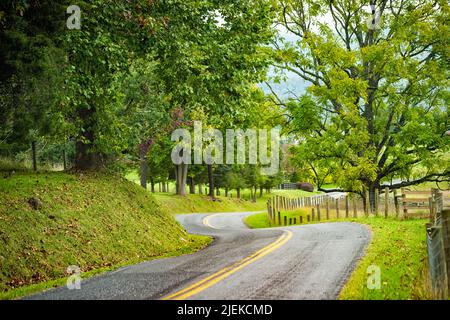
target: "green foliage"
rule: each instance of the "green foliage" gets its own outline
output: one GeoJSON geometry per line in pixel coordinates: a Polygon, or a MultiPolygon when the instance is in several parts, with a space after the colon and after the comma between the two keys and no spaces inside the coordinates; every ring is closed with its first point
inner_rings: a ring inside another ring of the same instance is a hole
{"type": "Polygon", "coordinates": [[[65,10],[60,4],[49,1],[34,2],[9,0],[1,2],[0,9],[0,41],[2,45],[0,49],[0,120],[2,124],[0,128],[0,154],[12,157],[17,153],[28,149],[31,141],[36,140],[38,136],[54,132],[56,117],[48,111],[57,105],[61,96],[64,92],[63,81],[64,51],[60,48],[55,40],[56,35],[61,31],[63,25],[58,23],[58,17],[63,17],[65,10]]]}
{"type": "Polygon", "coordinates": [[[449,151],[450,141],[445,133],[448,129],[450,116],[448,94],[449,81],[448,62],[449,38],[441,35],[448,33],[449,4],[445,1],[381,1],[377,9],[381,14],[381,24],[369,29],[366,21],[372,17],[361,8],[369,5],[369,1],[325,1],[287,1],[283,3],[279,19],[289,33],[296,38],[296,42],[284,42],[276,48],[276,66],[294,73],[309,83],[308,91],[303,95],[286,99],[283,103],[288,111],[290,132],[294,132],[301,141],[292,163],[309,170],[319,186],[331,175],[338,184],[347,190],[358,192],[379,187],[382,182],[397,178],[411,181],[405,184],[400,183],[396,187],[428,181],[448,179],[450,167],[444,156],[449,151]],[[332,23],[327,23],[322,19],[325,14],[332,19],[332,23]]]}

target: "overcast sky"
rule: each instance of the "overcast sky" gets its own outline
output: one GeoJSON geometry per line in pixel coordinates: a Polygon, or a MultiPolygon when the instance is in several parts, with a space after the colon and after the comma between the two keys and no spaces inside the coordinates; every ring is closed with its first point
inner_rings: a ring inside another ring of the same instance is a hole
{"type": "MultiPolygon", "coordinates": [[[[310,83],[305,81],[300,77],[294,73],[286,71],[284,71],[284,76],[286,79],[285,81],[277,84],[270,81],[269,82],[273,90],[281,97],[288,97],[293,95],[289,92],[291,91],[294,92],[296,96],[300,96],[306,92],[307,87],[309,87],[310,83]]],[[[312,23],[311,28],[314,32],[319,32],[319,28],[318,23],[322,23],[327,24],[334,31],[334,21],[330,12],[329,12],[324,15],[317,18],[317,23],[312,23]]],[[[278,33],[284,40],[293,44],[298,40],[298,37],[287,30],[283,26],[279,25],[277,27],[278,33]]],[[[266,93],[270,93],[270,89],[264,83],[260,85],[266,93]]],[[[269,78],[274,76],[274,70],[275,69],[271,68],[268,73],[269,78]]],[[[372,12],[371,11],[371,7],[367,6],[362,9],[368,13],[372,12]]]]}
{"type": "MultiPolygon", "coordinates": [[[[273,81],[269,81],[269,84],[279,97],[287,97],[292,96],[292,92],[297,96],[301,96],[306,90],[306,88],[310,85],[300,77],[294,73],[287,71],[283,72],[285,80],[279,83],[274,83],[273,81]]],[[[293,44],[298,40],[298,37],[293,34],[289,32],[282,26],[278,24],[277,28],[279,36],[283,38],[284,40],[293,44]]],[[[264,82],[259,86],[267,93],[272,93],[268,87],[264,82]]],[[[275,71],[274,68],[271,68],[268,75],[269,79],[275,75],[275,71]]]]}

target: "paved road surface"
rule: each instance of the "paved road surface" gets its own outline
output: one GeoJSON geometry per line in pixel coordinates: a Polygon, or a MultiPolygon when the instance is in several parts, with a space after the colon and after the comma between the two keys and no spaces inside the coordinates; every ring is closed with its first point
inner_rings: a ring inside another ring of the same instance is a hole
{"type": "Polygon", "coordinates": [[[340,223],[326,223],[267,229],[249,230],[241,220],[250,213],[226,213],[224,214],[199,214],[179,215],[177,218],[189,232],[214,236],[215,240],[212,245],[194,254],[145,262],[127,267],[82,281],[80,290],[69,290],[65,287],[56,288],[27,298],[30,299],[336,299],[340,290],[361,256],[370,239],[370,232],[362,225],[344,222],[340,223]]]}

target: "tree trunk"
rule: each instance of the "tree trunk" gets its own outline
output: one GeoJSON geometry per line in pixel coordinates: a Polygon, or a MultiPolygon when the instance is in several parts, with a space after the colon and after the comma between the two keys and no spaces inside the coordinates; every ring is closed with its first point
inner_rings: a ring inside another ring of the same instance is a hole
{"type": "Polygon", "coordinates": [[[182,182],[182,195],[186,195],[187,176],[188,172],[188,164],[183,164],[182,166],[182,170],[183,178],[181,182],[182,182]]]}
{"type": "Polygon", "coordinates": [[[97,170],[101,167],[102,163],[102,159],[103,155],[99,152],[95,150],[95,143],[94,145],[95,137],[94,133],[95,119],[95,113],[96,111],[94,107],[90,108],[91,109],[82,108],[78,110],[78,114],[79,118],[82,122],[84,130],[82,134],[82,139],[76,140],[75,151],[75,162],[74,166],[76,170],[88,171],[89,170],[97,170]]]}
{"type": "Polygon", "coordinates": [[[76,170],[87,171],[91,171],[98,170],[101,166],[101,154],[98,152],[90,151],[93,146],[92,144],[86,144],[77,140],[75,148],[75,164],[74,166],[76,170]]]}
{"type": "Polygon", "coordinates": [[[148,167],[146,153],[144,152],[140,152],[140,185],[145,189],[147,189],[147,183],[148,167]]]}
{"type": "Polygon", "coordinates": [[[259,197],[261,198],[263,195],[263,188],[264,187],[260,186],[260,192],[259,197]]]}
{"type": "Polygon", "coordinates": [[[228,187],[225,187],[225,197],[228,197],[228,187]]]}
{"type": "Polygon", "coordinates": [[[201,188],[203,188],[201,183],[199,183],[198,186],[198,193],[202,195],[203,193],[203,189],[201,188]]]}
{"type": "Polygon", "coordinates": [[[212,165],[207,165],[208,174],[209,188],[209,195],[213,200],[214,198],[214,181],[212,169],[212,165]]]}
{"type": "Polygon", "coordinates": [[[62,152],[63,162],[63,170],[66,171],[67,169],[66,154],[65,145],[62,152]]]}
{"type": "Polygon", "coordinates": [[[237,190],[237,198],[240,199],[241,197],[240,192],[240,188],[235,189],[237,190]]]}
{"type": "Polygon", "coordinates": [[[179,183],[178,172],[179,174],[178,166],[180,165],[175,165],[174,174],[175,172],[175,191],[177,195],[178,193],[179,187],[179,183]]]}
{"type": "Polygon", "coordinates": [[[154,193],[155,193],[155,182],[153,176],[150,177],[151,188],[151,192],[154,193]]]}
{"type": "Polygon", "coordinates": [[[375,191],[376,187],[375,183],[369,183],[368,187],[369,195],[368,203],[369,205],[369,212],[370,214],[374,214],[375,212],[375,191]]]}
{"type": "Polygon", "coordinates": [[[186,191],[187,175],[188,164],[181,163],[180,165],[176,165],[175,169],[176,177],[176,193],[179,195],[185,196],[186,195],[186,191]]]}
{"type": "Polygon", "coordinates": [[[189,178],[190,180],[189,179],[190,183],[190,194],[195,194],[195,185],[194,178],[192,177],[189,178]]]}
{"type": "Polygon", "coordinates": [[[166,191],[166,183],[164,182],[162,182],[162,192],[165,193],[166,191]]]}
{"type": "Polygon", "coordinates": [[[33,171],[37,171],[37,164],[36,147],[36,141],[32,141],[32,161],[33,171]]]}

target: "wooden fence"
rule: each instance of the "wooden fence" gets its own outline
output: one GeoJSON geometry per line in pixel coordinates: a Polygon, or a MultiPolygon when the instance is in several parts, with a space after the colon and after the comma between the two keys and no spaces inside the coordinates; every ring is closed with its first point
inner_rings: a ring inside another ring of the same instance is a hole
{"type": "Polygon", "coordinates": [[[299,217],[299,223],[316,221],[320,221],[326,219],[330,219],[344,217],[356,217],[359,215],[364,214],[364,205],[361,197],[354,195],[353,196],[345,195],[341,197],[335,198],[325,194],[321,194],[308,197],[290,198],[277,195],[269,199],[267,203],[268,219],[275,224],[284,225],[296,224],[297,220],[294,218],[290,220],[286,217],[282,218],[282,213],[284,212],[295,211],[303,208],[307,209],[308,213],[303,220],[303,217],[299,217]]]}
{"type": "Polygon", "coordinates": [[[430,222],[426,224],[427,236],[427,247],[430,279],[432,288],[433,298],[442,299],[448,299],[450,290],[450,210],[446,207],[443,193],[433,189],[431,200],[429,203],[431,209],[430,222]]]}
{"type": "Polygon", "coordinates": [[[410,190],[402,189],[402,199],[403,215],[405,218],[412,217],[421,217],[436,216],[436,213],[439,209],[435,207],[438,202],[440,206],[439,211],[442,211],[442,209],[450,206],[448,202],[450,199],[450,191],[440,191],[437,189],[432,189],[429,191],[414,191],[410,190]]]}
{"type": "MultiPolygon", "coordinates": [[[[279,217],[282,212],[294,211],[303,208],[307,208],[310,212],[310,220],[314,221],[318,219],[334,219],[364,216],[368,216],[372,214],[376,216],[394,216],[398,218],[421,217],[430,217],[436,215],[436,201],[440,196],[442,199],[442,208],[449,208],[450,191],[440,191],[436,189],[432,189],[429,191],[413,191],[402,189],[400,194],[398,190],[391,190],[387,187],[375,192],[375,201],[373,211],[371,211],[368,205],[366,206],[362,197],[355,194],[344,194],[339,198],[335,198],[326,194],[315,195],[307,197],[291,198],[277,195],[267,200],[267,211],[270,221],[277,222],[281,225],[284,220],[279,217]]],[[[306,217],[304,221],[309,221],[306,217]]]]}

